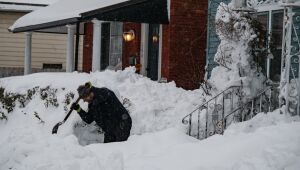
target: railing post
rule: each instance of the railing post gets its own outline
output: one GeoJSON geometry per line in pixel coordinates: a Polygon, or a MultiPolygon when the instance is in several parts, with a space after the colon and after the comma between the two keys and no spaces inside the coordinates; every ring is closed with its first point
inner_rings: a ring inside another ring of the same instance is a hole
{"type": "Polygon", "coordinates": [[[234,96],[233,98],[233,93],[232,91],[230,95],[232,97],[230,98],[231,104],[231,112],[233,109],[233,104],[234,96]]]}
{"type": "Polygon", "coordinates": [[[252,100],[251,113],[251,119],[253,117],[254,105],[254,101],[255,99],[252,100]]]}
{"type": "Polygon", "coordinates": [[[198,109],[198,127],[197,131],[198,129],[197,136],[199,140],[200,138],[200,112],[201,114],[200,109],[198,109]]]}
{"type": "Polygon", "coordinates": [[[224,133],[224,128],[227,128],[225,127],[224,126],[224,122],[225,122],[224,118],[225,114],[225,102],[224,95],[223,93],[223,97],[222,101],[223,105],[222,112],[222,136],[224,133]]]}
{"type": "Polygon", "coordinates": [[[262,111],[262,95],[260,95],[260,104],[259,108],[260,110],[260,114],[262,111]]]}
{"type": "Polygon", "coordinates": [[[268,101],[269,103],[269,112],[271,112],[271,108],[272,104],[271,105],[272,100],[271,102],[272,96],[272,89],[270,87],[270,93],[268,101]]]}
{"type": "Polygon", "coordinates": [[[189,133],[188,131],[189,135],[190,136],[191,136],[192,122],[192,115],[189,115],[189,133]]]}
{"type": "Polygon", "coordinates": [[[207,138],[208,126],[208,107],[209,107],[207,102],[206,113],[206,125],[205,134],[205,138],[207,138]]]}

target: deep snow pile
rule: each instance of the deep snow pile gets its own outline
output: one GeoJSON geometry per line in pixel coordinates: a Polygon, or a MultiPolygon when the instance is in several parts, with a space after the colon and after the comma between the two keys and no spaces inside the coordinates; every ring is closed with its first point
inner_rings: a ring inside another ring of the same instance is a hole
{"type": "Polygon", "coordinates": [[[19,114],[14,114],[14,118],[6,124],[1,124],[0,131],[0,169],[6,170],[10,169],[17,170],[96,170],[175,170],[196,170],[200,169],[207,170],[218,169],[227,170],[283,170],[298,170],[300,167],[299,158],[300,160],[300,123],[299,117],[290,117],[285,115],[281,115],[277,112],[266,114],[259,114],[250,121],[232,125],[223,136],[216,135],[205,140],[199,141],[186,135],[181,130],[174,128],[168,129],[158,132],[131,136],[127,142],[106,144],[93,144],[86,146],[80,146],[76,138],[73,134],[63,135],[52,135],[46,130],[47,124],[42,125],[32,121],[30,117],[19,114]]]}
{"type": "MultiPolygon", "coordinates": [[[[88,74],[82,73],[42,73],[25,76],[15,77],[0,79],[0,87],[4,87],[6,92],[11,92],[25,94],[27,90],[35,87],[44,88],[49,87],[57,90],[56,94],[59,106],[46,108],[38,95],[33,96],[33,99],[27,104],[25,108],[16,108],[13,113],[8,114],[8,120],[7,124],[13,123],[18,116],[21,119],[29,119],[30,123],[35,124],[39,122],[34,115],[36,113],[46,123],[42,126],[50,133],[50,127],[63,119],[65,115],[64,105],[65,95],[71,92],[75,93],[74,102],[77,97],[77,87],[89,81],[96,87],[106,87],[113,90],[121,101],[129,99],[127,103],[127,107],[133,119],[133,125],[132,134],[138,134],[160,130],[181,124],[181,118],[192,110],[201,102],[202,96],[201,91],[187,91],[176,87],[174,82],[163,84],[151,81],[151,80],[135,73],[134,68],[129,68],[124,71],[108,71],[88,74]]],[[[73,127],[76,122],[80,121],[79,115],[73,113],[64,127],[73,127]]],[[[87,103],[80,102],[83,108],[87,110],[87,103]]],[[[72,129],[61,131],[67,134],[72,133],[72,129]]],[[[2,125],[5,122],[0,122],[2,125]]]]}
{"type": "Polygon", "coordinates": [[[86,144],[101,140],[101,135],[89,132],[98,130],[92,125],[82,129],[74,128],[76,122],[80,122],[78,115],[74,112],[67,123],[61,126],[57,136],[50,133],[54,124],[62,120],[65,115],[63,105],[46,108],[39,95],[35,95],[25,108],[16,107],[14,111],[8,114],[8,121],[0,120],[0,170],[87,170],[125,170],[158,170],[235,169],[294,170],[299,169],[300,147],[300,126],[299,117],[292,118],[284,115],[280,115],[278,111],[267,114],[260,114],[250,121],[232,125],[223,136],[216,135],[205,140],[199,141],[186,135],[180,124],[181,116],[186,114],[191,109],[202,99],[201,91],[187,91],[175,87],[175,83],[161,84],[157,83],[134,73],[131,68],[124,71],[115,72],[109,71],[91,74],[65,73],[44,73],[27,76],[0,79],[0,85],[8,91],[23,93],[36,86],[45,87],[49,85],[53,88],[57,88],[57,97],[59,104],[70,91],[75,91],[78,85],[90,81],[98,87],[106,86],[114,90],[121,99],[127,97],[130,101],[129,109],[133,118],[133,126],[132,135],[127,142],[107,144],[98,143],[82,146],[86,144]],[[38,113],[40,120],[34,115],[38,113]]]}

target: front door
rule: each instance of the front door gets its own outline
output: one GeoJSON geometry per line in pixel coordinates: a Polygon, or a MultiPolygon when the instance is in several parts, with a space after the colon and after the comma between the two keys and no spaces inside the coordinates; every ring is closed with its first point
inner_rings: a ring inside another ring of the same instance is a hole
{"type": "Polygon", "coordinates": [[[159,24],[149,24],[148,49],[147,75],[150,79],[155,81],[158,80],[158,71],[159,53],[159,32],[160,28],[159,24]]]}
{"type": "Polygon", "coordinates": [[[110,47],[110,23],[102,23],[101,40],[101,70],[105,70],[109,65],[109,57],[110,53],[109,55],[110,47]]]}

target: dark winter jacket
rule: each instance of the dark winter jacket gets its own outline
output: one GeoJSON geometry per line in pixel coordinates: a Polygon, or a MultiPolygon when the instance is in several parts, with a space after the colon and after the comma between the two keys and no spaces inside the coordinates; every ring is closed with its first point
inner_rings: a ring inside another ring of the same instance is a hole
{"type": "Polygon", "coordinates": [[[97,125],[101,127],[105,133],[105,142],[126,141],[129,136],[132,123],[131,118],[128,112],[121,103],[116,96],[112,91],[106,88],[98,88],[92,87],[91,91],[95,94],[92,102],[88,106],[88,112],[81,110],[79,113],[80,117],[87,123],[89,124],[95,121],[97,125]]]}

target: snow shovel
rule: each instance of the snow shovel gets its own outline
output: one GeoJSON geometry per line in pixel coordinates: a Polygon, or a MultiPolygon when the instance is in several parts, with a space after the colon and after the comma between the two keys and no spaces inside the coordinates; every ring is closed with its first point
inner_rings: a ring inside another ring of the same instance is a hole
{"type": "MultiPolygon", "coordinates": [[[[71,114],[74,109],[72,108],[68,113],[62,122],[57,123],[53,128],[52,130],[52,134],[57,134],[57,133],[59,126],[65,123],[71,114]]],[[[75,104],[79,104],[78,103],[81,98],[79,97],[75,102],[75,104]]]]}

